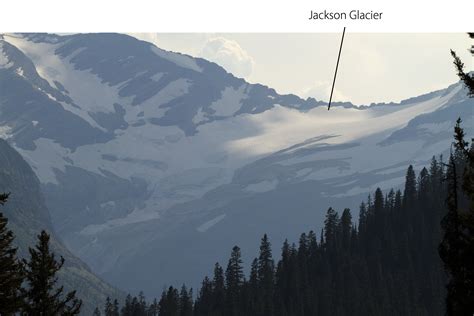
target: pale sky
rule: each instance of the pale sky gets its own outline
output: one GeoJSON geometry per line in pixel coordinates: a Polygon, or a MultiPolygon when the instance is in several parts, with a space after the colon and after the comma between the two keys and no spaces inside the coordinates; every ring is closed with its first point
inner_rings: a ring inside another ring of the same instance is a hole
{"type": "MultiPolygon", "coordinates": [[[[455,50],[465,63],[467,70],[472,70],[473,58],[467,49],[474,43],[465,33],[351,33],[347,30],[344,42],[334,96],[334,101],[350,101],[357,105],[375,102],[395,102],[446,87],[458,80],[450,57],[450,49],[455,50]]],[[[149,41],[161,48],[211,60],[221,65],[228,71],[252,83],[260,83],[275,89],[280,94],[293,93],[304,98],[311,96],[319,100],[328,100],[340,42],[341,34],[333,33],[292,33],[280,34],[238,33],[224,34],[140,33],[133,35],[141,39],[149,41]]]]}

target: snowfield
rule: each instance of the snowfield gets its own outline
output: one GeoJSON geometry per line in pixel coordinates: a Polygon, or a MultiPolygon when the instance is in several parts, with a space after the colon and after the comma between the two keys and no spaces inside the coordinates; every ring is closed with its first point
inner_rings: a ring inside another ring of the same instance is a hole
{"type": "Polygon", "coordinates": [[[5,119],[0,119],[0,137],[10,141],[34,169],[42,183],[55,228],[70,248],[93,268],[113,283],[134,290],[138,283],[126,277],[125,269],[142,265],[137,271],[146,275],[158,264],[164,273],[147,290],[161,289],[162,284],[198,277],[176,274],[180,267],[164,262],[162,258],[200,260],[199,275],[216,260],[214,254],[226,252],[233,243],[243,248],[264,232],[274,232],[277,241],[316,223],[330,202],[351,207],[376,188],[388,189],[402,185],[406,168],[411,163],[418,170],[429,163],[431,156],[448,153],[454,122],[459,115],[463,117],[468,134],[474,131],[473,105],[460,84],[397,104],[384,104],[361,107],[334,104],[329,112],[323,103],[290,95],[283,96],[268,87],[250,84],[227,73],[220,67],[201,59],[162,50],[148,43],[117,34],[88,34],[65,36],[33,34],[13,34],[0,37],[0,78],[13,87],[0,86],[0,112],[5,119]],[[176,247],[186,240],[202,252],[177,253],[176,247]],[[25,97],[9,92],[21,88],[25,97]],[[315,205],[319,207],[318,212],[309,209],[315,205]]]}

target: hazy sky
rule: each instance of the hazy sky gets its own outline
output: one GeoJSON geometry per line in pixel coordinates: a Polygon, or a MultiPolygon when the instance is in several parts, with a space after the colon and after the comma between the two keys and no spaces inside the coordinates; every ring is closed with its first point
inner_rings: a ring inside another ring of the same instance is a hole
{"type": "MultiPolygon", "coordinates": [[[[346,32],[334,97],[335,101],[350,101],[356,104],[368,104],[374,102],[395,102],[445,87],[457,81],[449,50],[453,49],[461,56],[468,70],[472,70],[473,59],[468,50],[472,42],[465,33],[438,33],[434,34],[396,33],[354,33],[346,32]]],[[[280,93],[293,93],[303,97],[312,96],[319,100],[328,100],[341,37],[338,33],[276,34],[240,33],[228,34],[185,34],[139,33],[134,36],[152,42],[163,49],[180,52],[214,61],[222,66],[228,71],[253,83],[260,83],[271,87],[280,93]]]]}

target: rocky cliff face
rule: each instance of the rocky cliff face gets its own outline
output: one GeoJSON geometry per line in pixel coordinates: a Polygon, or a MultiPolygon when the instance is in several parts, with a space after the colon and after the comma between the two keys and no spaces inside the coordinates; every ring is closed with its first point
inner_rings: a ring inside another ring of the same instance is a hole
{"type": "Polygon", "coordinates": [[[0,192],[10,192],[11,194],[8,202],[2,207],[2,211],[9,221],[9,227],[15,234],[15,243],[19,249],[19,256],[28,258],[28,247],[34,247],[37,241],[36,237],[43,228],[52,235],[51,241],[52,249],[56,254],[64,257],[66,261],[64,267],[60,272],[59,279],[67,291],[75,289],[84,303],[82,311],[84,315],[91,315],[95,306],[102,306],[106,296],[121,298],[123,294],[112,287],[93,274],[87,265],[71,253],[64,245],[55,232],[50,220],[50,216],[42,194],[39,181],[33,171],[20,155],[4,141],[0,138],[0,192]]]}

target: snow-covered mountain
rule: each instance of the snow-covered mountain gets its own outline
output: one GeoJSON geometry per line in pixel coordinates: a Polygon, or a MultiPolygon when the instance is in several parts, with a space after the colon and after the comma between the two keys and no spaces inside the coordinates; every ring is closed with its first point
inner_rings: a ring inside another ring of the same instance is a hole
{"type": "Polygon", "coordinates": [[[257,239],[267,231],[278,246],[285,237],[294,238],[303,230],[318,229],[325,210],[330,206],[355,208],[367,194],[378,186],[384,189],[402,184],[407,165],[426,166],[431,156],[448,152],[455,119],[461,115],[471,136],[474,124],[473,99],[469,100],[461,84],[401,102],[358,107],[348,104],[336,104],[328,111],[324,104],[313,99],[304,100],[294,95],[280,95],[270,88],[245,82],[209,61],[162,50],[149,43],[121,34],[84,34],[65,36],[45,34],[11,34],[0,36],[0,136],[8,140],[32,166],[41,181],[55,228],[68,246],[97,272],[113,283],[130,290],[144,289],[156,295],[165,283],[198,282],[215,261],[224,259],[234,243],[240,245],[246,258],[255,254],[257,239]]]}

